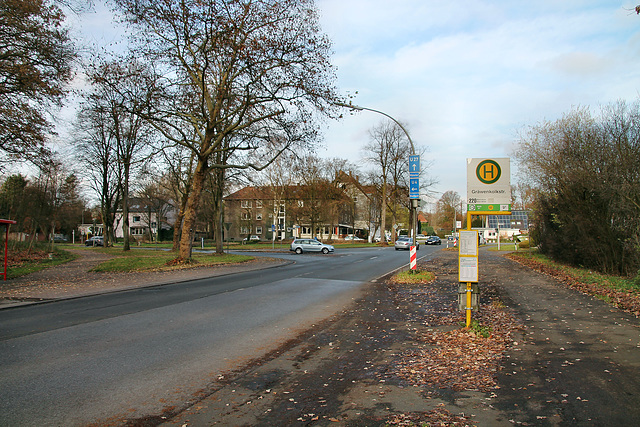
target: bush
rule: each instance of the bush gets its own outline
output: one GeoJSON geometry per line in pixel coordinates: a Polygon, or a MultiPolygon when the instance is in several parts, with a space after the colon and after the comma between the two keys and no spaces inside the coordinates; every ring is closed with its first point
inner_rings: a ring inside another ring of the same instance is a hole
{"type": "Polygon", "coordinates": [[[527,174],[527,180],[532,187],[534,197],[532,221],[536,226],[532,236],[542,252],[558,261],[595,270],[603,273],[631,276],[640,268],[640,183],[636,177],[640,168],[640,146],[637,142],[640,134],[640,101],[629,105],[620,102],[603,108],[600,116],[593,115],[587,108],[578,108],[553,122],[545,122],[530,128],[522,137],[517,151],[520,163],[519,168],[527,174]]]}
{"type": "Polygon", "coordinates": [[[638,272],[634,279],[632,279],[632,283],[636,288],[640,288],[640,270],[638,270],[638,272]]]}

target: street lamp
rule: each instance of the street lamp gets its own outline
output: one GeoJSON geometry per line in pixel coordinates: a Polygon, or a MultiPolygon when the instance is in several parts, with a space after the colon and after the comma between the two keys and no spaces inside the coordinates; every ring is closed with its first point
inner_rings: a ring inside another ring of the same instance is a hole
{"type": "MultiPolygon", "coordinates": [[[[350,108],[350,109],[360,111],[364,110],[374,112],[385,116],[390,119],[394,122],[403,130],[409,141],[411,146],[411,154],[414,155],[416,154],[415,147],[411,138],[408,132],[400,122],[393,117],[386,113],[381,111],[370,108],[349,104],[338,102],[334,103],[339,106],[350,108]]],[[[411,205],[411,214],[412,222],[411,227],[413,238],[413,246],[417,246],[416,245],[417,230],[416,232],[417,215],[418,199],[410,199],[411,205]]],[[[381,230],[381,237],[384,232],[384,230],[381,230]]]]}

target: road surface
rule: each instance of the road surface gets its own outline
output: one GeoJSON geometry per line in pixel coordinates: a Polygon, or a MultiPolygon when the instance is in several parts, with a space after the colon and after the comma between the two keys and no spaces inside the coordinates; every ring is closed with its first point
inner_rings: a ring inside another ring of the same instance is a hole
{"type": "MultiPolygon", "coordinates": [[[[10,309],[0,310],[0,425],[81,425],[129,416],[134,417],[160,413],[164,408],[185,406],[214,378],[263,355],[349,304],[366,283],[408,263],[409,253],[386,248],[342,249],[331,255],[280,255],[296,262],[287,266],[233,275],[10,309]]],[[[422,257],[439,248],[424,246],[418,254],[422,257]]]]}

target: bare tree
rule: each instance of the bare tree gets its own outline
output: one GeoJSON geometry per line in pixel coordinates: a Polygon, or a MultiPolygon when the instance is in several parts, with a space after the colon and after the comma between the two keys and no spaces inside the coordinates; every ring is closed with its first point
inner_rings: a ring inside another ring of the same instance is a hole
{"type": "Polygon", "coordinates": [[[381,211],[380,216],[381,242],[386,242],[386,223],[387,209],[391,207],[394,222],[396,215],[396,203],[399,198],[408,173],[408,161],[411,150],[410,144],[403,130],[396,124],[386,120],[370,130],[370,141],[364,148],[365,161],[375,166],[375,173],[380,176],[381,211]]]}
{"type": "Polygon", "coordinates": [[[111,246],[115,241],[115,234],[114,227],[116,210],[120,203],[121,197],[118,182],[118,171],[117,154],[114,136],[110,129],[109,113],[103,108],[102,99],[90,95],[85,100],[79,110],[75,128],[77,142],[81,159],[86,166],[83,170],[84,174],[88,175],[91,188],[96,192],[100,201],[100,213],[103,223],[104,246],[111,246]]]}
{"type": "Polygon", "coordinates": [[[114,145],[118,168],[116,170],[121,197],[121,201],[124,243],[123,250],[130,250],[129,227],[129,204],[130,182],[135,169],[139,167],[146,159],[150,151],[150,147],[153,136],[146,122],[141,118],[141,114],[148,110],[154,95],[153,80],[148,70],[140,62],[130,59],[99,64],[88,71],[88,77],[93,86],[94,91],[90,95],[96,108],[100,109],[102,113],[99,117],[105,120],[104,127],[114,145]]]}
{"type": "Polygon", "coordinates": [[[167,139],[192,151],[196,162],[184,212],[179,258],[190,259],[198,207],[207,174],[213,169],[246,168],[261,170],[286,150],[312,142],[316,134],[316,117],[332,112],[336,97],[332,69],[329,63],[330,42],[319,30],[317,14],[312,0],[256,0],[250,1],[204,0],[185,0],[181,2],[160,2],[153,0],[114,0],[128,22],[137,29],[134,43],[138,54],[160,67],[168,97],[144,115],[167,139]],[[251,162],[245,154],[260,151],[259,162],[251,162]],[[194,130],[190,135],[183,131],[188,126],[194,130]]]}

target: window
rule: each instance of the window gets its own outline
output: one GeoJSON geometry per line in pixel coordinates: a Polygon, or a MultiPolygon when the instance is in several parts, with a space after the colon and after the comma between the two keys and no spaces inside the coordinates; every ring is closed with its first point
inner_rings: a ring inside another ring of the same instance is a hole
{"type": "Polygon", "coordinates": [[[139,235],[138,236],[145,234],[144,233],[144,229],[142,228],[135,228],[131,227],[130,230],[130,234],[133,236],[139,235]]]}
{"type": "Polygon", "coordinates": [[[257,235],[261,235],[262,233],[262,228],[263,227],[260,226],[256,227],[256,233],[257,235]]]}
{"type": "Polygon", "coordinates": [[[250,234],[250,229],[247,227],[243,227],[245,226],[241,227],[240,232],[242,234],[250,234]]]}
{"type": "Polygon", "coordinates": [[[262,213],[257,213],[256,216],[256,220],[262,220],[262,213]]]}
{"type": "Polygon", "coordinates": [[[141,217],[139,216],[135,216],[134,214],[133,219],[133,223],[136,223],[141,221],[141,217]]]}
{"type": "Polygon", "coordinates": [[[242,200],[241,203],[241,207],[244,208],[251,208],[252,206],[252,205],[251,201],[247,200],[242,200]]]}
{"type": "Polygon", "coordinates": [[[251,218],[250,213],[248,212],[242,212],[241,217],[242,220],[250,220],[251,218]]]}
{"type": "Polygon", "coordinates": [[[263,202],[260,200],[256,200],[256,208],[262,208],[263,206],[263,202]]]}
{"type": "Polygon", "coordinates": [[[298,207],[302,208],[303,206],[304,208],[304,201],[302,200],[298,200],[298,207]]]}

